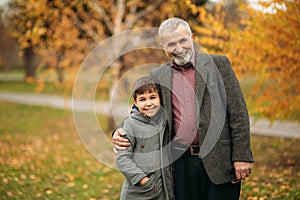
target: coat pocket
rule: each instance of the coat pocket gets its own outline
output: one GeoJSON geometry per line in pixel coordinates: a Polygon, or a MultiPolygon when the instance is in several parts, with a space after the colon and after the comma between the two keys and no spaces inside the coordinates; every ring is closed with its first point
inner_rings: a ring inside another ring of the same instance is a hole
{"type": "Polygon", "coordinates": [[[142,188],[140,189],[145,191],[147,192],[150,191],[154,188],[155,185],[155,181],[154,178],[155,180],[154,176],[155,177],[154,173],[150,173],[152,174],[148,175],[149,180],[144,184],[142,185],[138,185],[138,187],[142,188]]]}
{"type": "Polygon", "coordinates": [[[154,173],[149,176],[149,179],[145,184],[141,185],[140,184],[136,185],[132,185],[129,187],[127,192],[125,191],[124,191],[126,198],[123,199],[151,199],[155,196],[156,192],[155,183],[155,175],[154,173]]]}

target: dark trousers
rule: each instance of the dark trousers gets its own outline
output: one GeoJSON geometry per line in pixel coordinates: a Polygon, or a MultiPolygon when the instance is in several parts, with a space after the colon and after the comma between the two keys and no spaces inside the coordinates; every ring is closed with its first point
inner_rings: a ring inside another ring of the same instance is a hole
{"type": "Polygon", "coordinates": [[[175,192],[175,199],[178,200],[238,200],[240,195],[241,183],[234,183],[236,184],[229,183],[218,185],[211,182],[204,168],[202,161],[199,157],[195,156],[186,156],[184,155],[174,162],[174,170],[175,192]]]}

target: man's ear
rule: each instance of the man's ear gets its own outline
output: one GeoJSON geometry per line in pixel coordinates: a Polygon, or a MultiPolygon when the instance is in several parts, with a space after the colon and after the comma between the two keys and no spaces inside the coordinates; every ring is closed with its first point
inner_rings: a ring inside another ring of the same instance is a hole
{"type": "Polygon", "coordinates": [[[191,34],[191,38],[194,39],[195,36],[192,32],[191,34]]]}
{"type": "Polygon", "coordinates": [[[162,42],[161,41],[160,45],[163,50],[164,50],[164,47],[162,42]]]}
{"type": "Polygon", "coordinates": [[[168,53],[165,49],[162,43],[160,43],[160,45],[163,50],[168,58],[171,58],[170,54],[169,56],[168,53]]]}

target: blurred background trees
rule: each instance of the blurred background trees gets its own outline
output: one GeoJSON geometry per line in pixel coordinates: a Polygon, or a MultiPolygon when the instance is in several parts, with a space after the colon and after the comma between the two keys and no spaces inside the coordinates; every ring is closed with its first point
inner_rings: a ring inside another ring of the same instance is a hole
{"type": "MultiPolygon", "coordinates": [[[[206,52],[211,53],[225,54],[229,56],[240,79],[246,82],[245,92],[251,115],[258,117],[267,117],[271,119],[294,119],[299,120],[300,112],[299,79],[300,75],[299,62],[300,55],[299,24],[299,1],[291,0],[270,0],[259,3],[259,9],[251,7],[247,0],[227,0],[221,1],[199,0],[187,0],[183,1],[173,0],[148,2],[137,0],[100,0],[9,0],[1,7],[0,36],[0,66],[2,71],[9,71],[14,66],[23,66],[25,81],[34,82],[40,89],[46,81],[51,80],[71,92],[75,75],[85,57],[95,47],[103,40],[121,32],[135,28],[156,27],[166,18],[176,16],[186,19],[190,24],[195,36],[195,40],[204,47],[206,52]],[[12,60],[18,60],[18,54],[23,59],[24,63],[17,62],[12,64],[12,60]]],[[[162,63],[166,61],[163,51],[146,51],[132,52],[119,58],[110,67],[110,77],[108,87],[115,82],[129,69],[142,63],[162,63]]]]}
{"type": "Polygon", "coordinates": [[[299,85],[300,75],[300,8],[300,2],[288,0],[273,0],[259,3],[261,12],[253,9],[242,7],[244,15],[239,26],[244,27],[231,32],[231,38],[225,51],[229,54],[235,67],[243,76],[248,75],[256,80],[248,97],[248,102],[251,106],[251,111],[252,115],[266,117],[272,120],[277,119],[288,119],[299,120],[300,108],[300,89],[299,85]]]}

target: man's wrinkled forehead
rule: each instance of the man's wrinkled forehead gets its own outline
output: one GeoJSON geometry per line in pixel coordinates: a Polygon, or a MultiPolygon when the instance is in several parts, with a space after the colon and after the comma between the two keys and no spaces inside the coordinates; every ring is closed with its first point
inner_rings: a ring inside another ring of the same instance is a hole
{"type": "Polygon", "coordinates": [[[190,36],[191,32],[190,34],[187,30],[180,29],[178,28],[174,30],[169,29],[165,29],[162,33],[162,43],[167,44],[165,43],[174,42],[172,41],[176,42],[183,38],[191,37],[190,36]]]}

